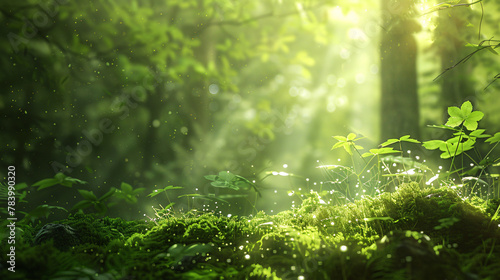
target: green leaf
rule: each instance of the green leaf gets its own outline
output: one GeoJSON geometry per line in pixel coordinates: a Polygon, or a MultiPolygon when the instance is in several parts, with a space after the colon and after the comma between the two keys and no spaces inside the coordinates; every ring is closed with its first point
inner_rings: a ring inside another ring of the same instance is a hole
{"type": "Polygon", "coordinates": [[[487,50],[496,55],[498,55],[498,54],[493,47],[494,46],[491,46],[487,47],[487,50]]]}
{"type": "Polygon", "coordinates": [[[28,187],[29,186],[25,183],[17,183],[15,187],[17,192],[18,191],[19,191],[28,187]]]}
{"type": "Polygon", "coordinates": [[[399,142],[399,140],[397,139],[388,139],[388,140],[381,144],[380,146],[383,147],[399,142]]]}
{"type": "Polygon", "coordinates": [[[431,141],[426,141],[421,145],[425,148],[429,150],[434,150],[439,148],[446,144],[447,143],[441,140],[429,140],[431,141]]]}
{"type": "Polygon", "coordinates": [[[343,146],[345,150],[349,155],[353,155],[351,147],[351,144],[350,146],[347,142],[347,144],[344,144],[343,146]]]}
{"type": "Polygon", "coordinates": [[[463,121],[463,118],[459,117],[450,117],[446,123],[445,125],[452,127],[456,127],[460,125],[463,121]]]}
{"type": "Polygon", "coordinates": [[[134,189],[132,193],[133,195],[137,195],[145,190],[145,188],[137,188],[135,189],[134,189]]]}
{"type": "Polygon", "coordinates": [[[471,130],[476,130],[478,126],[478,121],[482,119],[484,115],[483,113],[479,111],[474,111],[476,112],[473,112],[468,116],[464,122],[464,125],[468,130],[473,131],[471,130]]]}
{"type": "Polygon", "coordinates": [[[479,129],[472,131],[469,135],[469,136],[479,138],[486,138],[492,136],[488,134],[483,134],[485,131],[485,129],[479,129]]]}
{"type": "MultiPolygon", "coordinates": [[[[149,194],[148,195],[149,197],[153,197],[159,194],[168,190],[178,189],[182,189],[184,187],[179,187],[177,186],[175,187],[171,185],[169,186],[168,186],[162,189],[157,189],[152,192],[149,194]]],[[[213,176],[215,176],[214,174],[213,176]]]]}
{"type": "Polygon", "coordinates": [[[389,139],[385,142],[380,145],[381,147],[385,147],[392,144],[400,142],[408,142],[415,143],[419,143],[421,142],[415,139],[410,138],[410,135],[406,135],[404,136],[403,136],[398,139],[389,139]]]}
{"type": "Polygon", "coordinates": [[[465,101],[462,105],[460,109],[453,106],[448,108],[448,113],[450,117],[445,125],[452,127],[456,127],[463,123],[467,129],[472,131],[477,129],[478,123],[476,123],[483,118],[484,114],[480,111],[476,111],[472,112],[473,108],[471,101],[465,101]]]}
{"type": "Polygon", "coordinates": [[[352,133],[349,133],[347,137],[347,138],[348,141],[352,141],[356,138],[356,134],[352,133]]]}
{"type": "Polygon", "coordinates": [[[220,171],[218,175],[219,179],[223,181],[229,182],[234,179],[234,174],[230,173],[232,172],[226,171],[220,171]]]}
{"type": "Polygon", "coordinates": [[[217,175],[207,175],[205,176],[204,177],[204,178],[211,181],[215,181],[217,177],[217,175]]]}
{"type": "Polygon", "coordinates": [[[470,114],[471,114],[473,107],[470,101],[465,101],[462,105],[460,110],[463,118],[465,118],[470,114]]]}
{"type": "Polygon", "coordinates": [[[449,107],[448,108],[448,115],[449,113],[450,117],[454,117],[458,118],[463,119],[463,117],[461,109],[455,106],[451,106],[449,107]]]}
{"type": "Polygon", "coordinates": [[[165,191],[162,189],[155,189],[155,190],[146,196],[151,197],[153,197],[165,191]]]}
{"type": "Polygon", "coordinates": [[[376,149],[372,149],[368,150],[371,152],[367,153],[365,153],[361,156],[363,157],[366,157],[371,156],[388,154],[395,153],[399,153],[400,151],[395,150],[391,147],[392,148],[384,148],[376,149]]]}
{"type": "Polygon", "coordinates": [[[347,143],[345,142],[338,142],[336,143],[335,143],[331,149],[331,150],[341,147],[347,143]]]}
{"type": "Polygon", "coordinates": [[[455,131],[459,131],[458,129],[445,125],[427,125],[427,127],[434,128],[438,128],[450,130],[455,131]]]}
{"type": "Polygon", "coordinates": [[[341,142],[347,142],[347,138],[343,136],[334,136],[332,137],[341,142]]]}
{"type": "Polygon", "coordinates": [[[131,193],[133,189],[133,188],[130,184],[123,182],[121,184],[121,188],[122,192],[127,193],[131,193]]]}
{"type": "Polygon", "coordinates": [[[491,144],[500,142],[500,132],[495,133],[492,137],[491,137],[485,140],[485,142],[489,143],[491,144]]]}
{"type": "Polygon", "coordinates": [[[92,191],[82,190],[84,189],[79,189],[78,191],[86,200],[91,201],[97,201],[97,197],[94,195],[92,191]]]}
{"type": "Polygon", "coordinates": [[[410,135],[404,135],[406,136],[402,136],[399,140],[401,141],[413,143],[421,143],[421,142],[415,139],[410,138],[410,135]]]}
{"type": "Polygon", "coordinates": [[[51,206],[44,204],[45,205],[40,205],[33,210],[26,214],[25,218],[30,220],[33,221],[38,218],[44,217],[47,218],[51,214],[53,210],[61,210],[67,212],[65,208],[57,206],[51,206]]]}
{"type": "Polygon", "coordinates": [[[99,198],[99,201],[104,201],[111,197],[116,191],[116,188],[112,187],[109,191],[99,198]]]}
{"type": "Polygon", "coordinates": [[[107,212],[108,208],[105,203],[100,202],[98,202],[94,204],[94,207],[98,214],[99,215],[103,215],[107,212]]]}
{"type": "Polygon", "coordinates": [[[69,177],[60,172],[59,172],[52,178],[44,179],[39,181],[32,185],[35,186],[39,186],[38,191],[59,184],[64,186],[71,187],[74,183],[85,184],[86,184],[86,182],[75,178],[69,177]]]}
{"type": "Polygon", "coordinates": [[[471,113],[467,116],[467,120],[472,121],[478,122],[479,121],[484,117],[484,113],[480,111],[475,111],[471,113]]]}
{"type": "Polygon", "coordinates": [[[38,191],[58,184],[60,182],[56,179],[52,179],[52,178],[50,179],[44,179],[37,182],[32,185],[35,186],[39,186],[39,188],[37,188],[38,191]]]}
{"type": "Polygon", "coordinates": [[[459,137],[454,137],[454,138],[447,140],[443,146],[439,147],[442,152],[443,150],[443,152],[440,156],[441,158],[446,159],[451,158],[449,157],[454,157],[466,151],[473,149],[475,142],[472,138],[467,139],[467,141],[463,142],[458,142],[459,137]]]}

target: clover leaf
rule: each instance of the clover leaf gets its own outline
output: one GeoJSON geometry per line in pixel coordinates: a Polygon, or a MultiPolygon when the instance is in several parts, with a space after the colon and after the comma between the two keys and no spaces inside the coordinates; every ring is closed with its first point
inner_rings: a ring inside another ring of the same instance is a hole
{"type": "Polygon", "coordinates": [[[462,104],[461,108],[455,107],[457,106],[452,106],[448,108],[448,113],[450,116],[446,124],[448,126],[452,127],[456,127],[462,124],[470,131],[476,130],[478,126],[478,122],[483,118],[484,114],[480,111],[472,111],[473,107],[470,101],[467,101],[462,104]]]}

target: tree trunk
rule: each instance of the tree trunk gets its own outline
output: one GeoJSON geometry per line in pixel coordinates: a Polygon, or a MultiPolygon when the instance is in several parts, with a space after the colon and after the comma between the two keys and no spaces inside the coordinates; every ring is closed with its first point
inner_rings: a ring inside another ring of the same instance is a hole
{"type": "MultiPolygon", "coordinates": [[[[474,34],[473,27],[467,27],[471,13],[470,8],[455,8],[444,11],[440,11],[439,14],[438,24],[435,31],[436,40],[434,45],[441,59],[441,72],[455,65],[462,59],[467,56],[470,50],[466,50],[466,43],[478,38],[473,38],[474,34]]],[[[446,108],[453,105],[460,106],[465,100],[469,100],[475,95],[470,77],[472,72],[473,64],[469,60],[469,63],[463,63],[447,71],[441,78],[441,94],[440,105],[445,113],[446,108]]],[[[444,113],[443,118],[444,123],[447,120],[448,116],[444,113]]],[[[464,0],[459,3],[465,3],[464,0]]]]}
{"type": "Polygon", "coordinates": [[[421,28],[419,24],[409,17],[410,12],[413,4],[411,0],[390,1],[382,0],[382,7],[383,15],[385,15],[384,30],[382,34],[380,50],[381,60],[381,138],[382,142],[390,138],[398,138],[404,135],[410,134],[414,139],[420,137],[419,120],[419,108],[417,84],[417,72],[416,68],[417,46],[413,33],[418,32],[421,28]]]}

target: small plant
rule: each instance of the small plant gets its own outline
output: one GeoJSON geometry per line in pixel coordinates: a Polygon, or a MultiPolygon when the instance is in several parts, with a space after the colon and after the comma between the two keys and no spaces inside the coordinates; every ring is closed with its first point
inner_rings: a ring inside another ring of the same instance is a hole
{"type": "Polygon", "coordinates": [[[41,180],[33,184],[32,186],[36,187],[38,186],[37,192],[43,189],[57,185],[60,185],[68,187],[72,187],[74,183],[82,184],[86,184],[87,182],[85,181],[70,177],[62,173],[58,173],[53,177],[55,178],[49,178],[41,180]]]}
{"type": "MultiPolygon", "coordinates": [[[[374,195],[386,186],[380,186],[382,170],[390,173],[390,169],[383,158],[389,158],[400,161],[405,163],[409,162],[410,158],[404,158],[402,150],[402,142],[417,143],[421,142],[411,138],[409,134],[397,139],[390,139],[381,144],[379,148],[372,149],[362,154],[359,151],[365,148],[354,142],[364,139],[353,133],[349,133],[347,137],[341,136],[333,136],[338,142],[333,145],[332,150],[342,147],[351,157],[352,167],[348,167],[340,165],[324,165],[319,167],[334,171],[342,178],[341,183],[345,181],[346,185],[344,189],[337,188],[335,191],[343,193],[346,198],[350,200],[365,195],[374,195]],[[356,166],[353,153],[353,150],[356,151],[360,158],[364,161],[364,165],[359,172],[356,166]],[[356,191],[355,195],[350,194],[352,190],[348,179],[353,175],[356,179],[355,189],[361,187],[360,191],[356,191]],[[400,151],[388,146],[397,143],[400,145],[400,151]],[[390,154],[400,153],[400,157],[396,158],[390,154]],[[368,182],[371,182],[372,187],[367,185],[368,182]],[[373,164],[374,159],[376,159],[376,165],[373,164]],[[369,161],[365,160],[370,157],[369,161]]],[[[399,179],[399,174],[387,174],[387,176],[393,176],[399,181],[396,183],[402,183],[399,179]]],[[[338,186],[339,181],[330,182],[335,186],[338,186]]],[[[405,173],[409,174],[407,169],[404,168],[405,173]]]]}
{"type": "Polygon", "coordinates": [[[257,200],[257,196],[262,197],[261,193],[256,187],[255,183],[239,175],[234,174],[229,171],[221,171],[216,175],[209,175],[203,176],[208,180],[213,181],[209,184],[216,188],[226,189],[230,192],[226,194],[217,195],[213,194],[204,195],[200,194],[192,194],[182,195],[190,197],[207,200],[217,201],[221,201],[229,204],[228,199],[243,198],[251,205],[253,209],[257,212],[257,210],[255,207],[257,200]],[[249,193],[252,189],[256,193],[255,198],[253,203],[248,199],[249,193]]]}
{"type": "Polygon", "coordinates": [[[236,191],[241,191],[239,190],[247,191],[253,189],[261,198],[261,193],[257,188],[254,183],[243,177],[232,173],[228,171],[222,171],[217,175],[206,175],[205,178],[211,181],[211,185],[218,188],[223,188],[232,189],[236,191]]]}
{"type": "MultiPolygon", "coordinates": [[[[459,107],[452,106],[448,108],[449,117],[445,125],[434,125],[430,127],[448,130],[452,132],[452,136],[446,140],[431,140],[423,142],[422,146],[429,150],[439,150],[441,159],[452,159],[448,172],[435,175],[425,183],[429,185],[438,178],[448,180],[451,174],[457,174],[462,184],[452,186],[453,189],[464,188],[460,195],[471,200],[480,184],[489,186],[485,204],[500,191],[496,190],[495,178],[499,178],[500,174],[494,174],[489,171],[491,167],[500,166],[500,157],[493,157],[493,153],[500,142],[500,132],[496,132],[493,136],[485,133],[486,129],[478,129],[479,121],[483,119],[484,115],[481,111],[474,111],[470,101],[466,101],[459,107]],[[485,143],[492,146],[484,157],[481,154],[475,145],[483,138],[485,143]],[[467,168],[464,163],[465,156],[473,163],[467,168]],[[456,163],[461,161],[461,167],[456,163]],[[471,156],[469,152],[475,152],[471,156]]],[[[363,185],[361,175],[367,168],[372,159],[377,158],[378,174],[382,173],[379,166],[384,165],[384,171],[390,171],[386,163],[390,162],[401,164],[404,171],[393,174],[385,174],[381,176],[397,177],[400,185],[399,177],[408,178],[411,182],[411,177],[417,175],[422,171],[430,171],[428,167],[410,158],[403,157],[403,153],[387,146],[398,143],[402,151],[401,141],[417,144],[421,142],[406,135],[398,139],[390,139],[380,145],[380,149],[372,149],[367,153],[362,154],[358,151],[364,148],[354,142],[360,139],[352,132],[346,137],[340,136],[333,136],[338,141],[331,149],[343,147],[351,156],[353,165],[352,168],[334,165],[328,166],[328,169],[343,170],[347,173],[346,178],[352,175],[356,175],[358,185],[363,185]],[[357,152],[360,157],[372,157],[369,162],[365,162],[365,166],[361,172],[357,172],[354,164],[353,149],[357,152]],[[401,153],[398,157],[388,154],[401,153]]],[[[434,228],[437,230],[449,227],[458,221],[454,217],[439,220],[440,224],[434,228]]],[[[490,220],[490,224],[497,219],[500,208],[499,206],[490,220]]],[[[349,184],[345,193],[349,196],[349,184]]],[[[483,192],[479,191],[479,195],[481,198],[483,192]]],[[[377,175],[377,182],[381,181],[377,175]]]]}
{"type": "MultiPolygon", "coordinates": [[[[434,125],[430,127],[452,131],[452,136],[446,140],[431,140],[423,142],[422,146],[429,150],[441,150],[441,159],[451,159],[451,163],[445,179],[449,179],[449,175],[456,174],[460,177],[463,186],[470,186],[470,193],[477,189],[479,184],[489,184],[481,178],[487,176],[492,183],[500,174],[491,174],[487,171],[490,167],[499,166],[500,157],[492,159],[492,153],[500,142],[500,132],[493,135],[486,134],[484,129],[478,129],[478,123],[485,115],[480,111],[474,111],[470,101],[465,101],[460,108],[453,106],[448,108],[449,117],[445,125],[434,125]],[[481,139],[485,139],[484,142],[493,146],[483,158],[476,148],[476,144],[481,139]],[[470,168],[457,165],[458,156],[462,156],[461,162],[464,163],[464,156],[470,159],[473,163],[470,168]],[[477,160],[466,152],[474,151],[477,160]]],[[[390,172],[381,176],[396,178],[398,184],[402,184],[401,178],[408,178],[411,182],[411,177],[422,176],[421,172],[430,170],[427,166],[410,158],[403,157],[401,142],[407,142],[417,144],[421,142],[406,135],[396,139],[390,139],[381,144],[379,148],[370,150],[362,154],[358,152],[364,148],[355,142],[362,139],[352,132],[346,136],[333,136],[338,142],[333,145],[332,149],[343,148],[352,158],[352,168],[335,165],[321,166],[331,170],[344,170],[346,179],[352,175],[356,176],[357,186],[365,186],[365,181],[361,180],[363,172],[369,171],[371,161],[376,157],[377,163],[376,182],[380,182],[381,171],[390,172]],[[359,173],[354,162],[353,149],[362,158],[371,157],[370,161],[364,161],[365,165],[359,173]],[[403,166],[403,171],[392,174],[387,163],[396,163],[403,166]],[[399,151],[387,146],[399,143],[399,151]],[[400,156],[389,155],[400,152],[400,156]]],[[[441,173],[428,180],[427,185],[439,177],[444,178],[441,173]]],[[[348,186],[344,194],[350,197],[348,186]]],[[[488,195],[492,194],[488,190],[488,195]]]]}
{"type": "Polygon", "coordinates": [[[160,209],[153,207],[153,209],[155,213],[156,218],[150,218],[150,220],[154,221],[156,224],[156,219],[162,219],[168,216],[171,212],[171,210],[175,204],[175,203],[171,201],[168,195],[167,191],[172,190],[179,189],[183,189],[183,187],[175,186],[170,185],[162,189],[155,189],[155,190],[146,196],[150,197],[154,197],[162,193],[164,193],[169,203],[166,207],[163,207],[160,203],[160,209]]]}
{"type": "Polygon", "coordinates": [[[480,111],[474,111],[470,101],[465,101],[460,108],[453,106],[448,108],[449,118],[445,125],[435,126],[431,126],[438,128],[453,131],[452,136],[445,141],[441,140],[432,140],[423,142],[423,147],[430,150],[440,149],[441,153],[440,157],[444,159],[451,159],[448,175],[456,173],[461,177],[462,184],[466,185],[472,181],[471,191],[475,189],[479,183],[487,183],[480,179],[487,174],[491,179],[499,174],[488,174],[487,170],[493,166],[498,166],[500,157],[493,159],[489,158],[494,150],[500,142],[500,131],[493,136],[484,133],[486,129],[478,129],[478,123],[485,115],[480,111]],[[476,148],[476,144],[479,139],[486,139],[484,142],[494,146],[487,152],[486,156],[482,157],[476,148]],[[457,166],[458,156],[464,157],[465,156],[473,162],[471,168],[467,169],[463,166],[457,166]],[[466,152],[474,150],[477,160],[466,152]]]}
{"type": "Polygon", "coordinates": [[[91,191],[81,189],[77,190],[84,199],[74,205],[71,210],[72,211],[78,210],[79,211],[92,206],[96,211],[98,215],[104,215],[107,211],[109,207],[107,201],[116,193],[116,188],[111,188],[108,192],[99,198],[97,198],[95,194],[91,191]]]}
{"type": "Polygon", "coordinates": [[[121,199],[130,204],[134,204],[137,203],[137,196],[145,190],[145,188],[138,188],[134,189],[130,184],[123,182],[122,181],[120,188],[121,189],[117,189],[115,194],[114,194],[116,198],[121,199]]]}

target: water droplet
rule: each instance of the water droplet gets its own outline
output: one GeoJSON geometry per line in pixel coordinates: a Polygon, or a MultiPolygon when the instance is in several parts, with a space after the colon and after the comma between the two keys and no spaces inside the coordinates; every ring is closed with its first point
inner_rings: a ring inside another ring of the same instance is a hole
{"type": "Polygon", "coordinates": [[[342,252],[346,252],[348,248],[346,247],[348,246],[342,245],[340,248],[340,249],[342,252]]]}
{"type": "Polygon", "coordinates": [[[344,48],[344,50],[343,48],[340,52],[340,57],[344,59],[348,59],[350,56],[350,51],[344,48]]]}
{"type": "Polygon", "coordinates": [[[217,94],[219,92],[219,88],[218,85],[214,84],[211,84],[209,87],[209,92],[212,94],[217,94]]]}
{"type": "Polygon", "coordinates": [[[364,74],[362,73],[358,73],[360,74],[357,74],[355,78],[356,82],[356,83],[361,84],[363,84],[365,82],[366,78],[364,74]]]}

